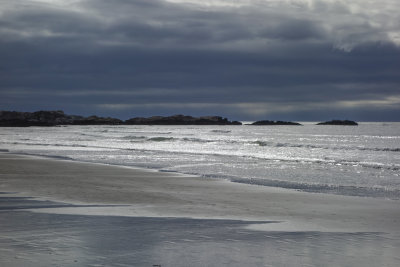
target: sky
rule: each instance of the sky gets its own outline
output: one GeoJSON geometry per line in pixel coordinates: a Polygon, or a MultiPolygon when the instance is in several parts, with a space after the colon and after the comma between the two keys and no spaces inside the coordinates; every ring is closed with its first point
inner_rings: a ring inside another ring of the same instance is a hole
{"type": "Polygon", "coordinates": [[[181,0],[0,0],[0,110],[30,111],[45,110],[63,110],[68,114],[109,116],[125,119],[142,116],[183,114],[195,116],[206,115],[219,115],[234,120],[265,120],[320,121],[334,119],[351,119],[359,121],[400,121],[400,0],[390,0],[181,0]]]}

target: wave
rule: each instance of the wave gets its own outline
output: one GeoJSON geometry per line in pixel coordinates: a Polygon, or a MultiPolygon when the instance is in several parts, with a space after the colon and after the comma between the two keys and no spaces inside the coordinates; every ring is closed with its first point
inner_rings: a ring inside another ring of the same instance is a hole
{"type": "Polygon", "coordinates": [[[151,137],[153,138],[149,138],[146,140],[151,141],[157,142],[170,141],[174,139],[175,138],[169,137],[151,137]]]}
{"type": "Polygon", "coordinates": [[[115,148],[111,147],[87,145],[73,144],[59,144],[37,143],[32,143],[14,142],[0,142],[0,144],[22,145],[31,146],[36,146],[55,147],[69,147],[86,149],[89,148],[95,148],[111,150],[122,150],[119,148],[115,148]]]}
{"type": "Polygon", "coordinates": [[[57,159],[63,160],[76,161],[75,159],[67,156],[51,155],[42,154],[38,153],[33,154],[31,153],[17,152],[16,154],[22,155],[35,156],[39,156],[44,158],[57,159]]]}
{"type": "Polygon", "coordinates": [[[163,136],[157,137],[151,137],[149,138],[145,136],[136,136],[128,135],[130,136],[126,136],[122,137],[122,139],[127,140],[138,142],[142,141],[142,143],[145,143],[146,141],[153,142],[173,141],[182,141],[186,142],[203,143],[215,142],[215,140],[210,140],[198,138],[191,138],[185,137],[185,138],[165,137],[161,137],[163,136]]]}
{"type": "Polygon", "coordinates": [[[0,142],[3,144],[19,145],[36,146],[46,146],[63,147],[80,147],[85,148],[89,147],[86,145],[70,144],[57,144],[39,143],[35,143],[17,142],[0,142]]]}
{"type": "Polygon", "coordinates": [[[273,142],[257,140],[258,141],[251,141],[250,144],[255,144],[260,146],[281,147],[303,148],[319,149],[336,150],[353,150],[368,151],[372,151],[393,152],[400,152],[400,148],[378,148],[360,147],[354,146],[356,147],[345,146],[347,147],[341,146],[323,146],[319,145],[303,144],[283,143],[277,142],[273,142]]]}
{"type": "Polygon", "coordinates": [[[231,133],[231,130],[212,130],[209,132],[218,133],[231,133]]]}
{"type": "Polygon", "coordinates": [[[122,137],[122,139],[127,140],[144,140],[148,138],[145,136],[139,136],[130,135],[122,137]]]}
{"type": "Polygon", "coordinates": [[[373,151],[383,151],[396,152],[400,152],[400,148],[377,148],[373,151]]]}
{"type": "Polygon", "coordinates": [[[223,157],[232,158],[242,158],[241,162],[243,161],[254,160],[259,163],[260,162],[275,162],[273,163],[280,162],[304,164],[314,164],[334,166],[344,166],[356,168],[359,167],[385,170],[394,171],[400,170],[400,165],[396,164],[385,164],[374,162],[364,162],[353,160],[340,160],[326,157],[322,159],[318,158],[307,158],[274,156],[269,157],[265,156],[232,154],[220,152],[202,151],[204,152],[194,151],[183,151],[156,149],[150,149],[142,148],[138,149],[134,148],[124,148],[123,150],[143,152],[161,153],[170,154],[180,154],[181,156],[185,155],[198,156],[223,157]]]}
{"type": "MultiPolygon", "coordinates": [[[[321,158],[321,154],[313,159],[305,150],[300,157],[286,156],[278,155],[271,155],[262,151],[242,151],[238,146],[238,150],[232,152],[232,149],[226,150],[216,150],[214,146],[206,147],[200,150],[196,150],[187,146],[191,151],[182,151],[182,147],[177,145],[169,151],[162,149],[158,149],[152,145],[148,147],[144,146],[140,150],[164,153],[171,153],[184,154],[203,155],[244,158],[252,158],[256,160],[267,161],[273,161],[290,162],[302,164],[306,163],[326,165],[343,165],[355,168],[360,167],[396,171],[400,170],[400,164],[395,164],[374,162],[359,160],[355,160],[332,158],[327,157],[321,158]]],[[[222,145],[235,144],[232,148],[237,145],[241,146],[247,143],[260,146],[281,147],[321,148],[328,149],[354,149],[350,147],[333,148],[333,147],[304,144],[281,143],[259,140],[255,141],[227,140],[223,140],[199,138],[178,138],[166,136],[161,136],[149,137],[138,135],[128,135],[120,138],[136,143],[157,142],[178,142],[209,143],[215,142],[222,145]]],[[[23,145],[28,146],[65,147],[69,147],[86,149],[90,148],[112,150],[136,150],[131,147],[121,147],[120,143],[114,146],[98,146],[90,144],[74,143],[73,144],[59,143],[11,142],[0,142],[0,144],[23,145]]],[[[399,152],[400,148],[379,148],[379,151],[399,152]]],[[[377,151],[378,149],[369,148],[369,150],[377,151]]]]}
{"type": "Polygon", "coordinates": [[[79,135],[84,136],[92,137],[101,138],[104,136],[100,135],[90,134],[84,133],[79,133],[79,135]]]}
{"type": "MultiPolygon", "coordinates": [[[[351,185],[343,185],[323,184],[299,182],[294,182],[290,181],[259,178],[243,178],[230,175],[216,174],[204,174],[196,172],[185,172],[182,173],[214,179],[223,179],[238,183],[272,187],[296,190],[313,193],[324,193],[342,195],[350,196],[369,197],[384,198],[397,200],[400,199],[400,189],[382,187],[376,186],[370,187],[351,185]]],[[[163,172],[181,172],[175,170],[167,169],[162,169],[163,172]]]]}
{"type": "MultiPolygon", "coordinates": [[[[232,139],[216,138],[206,139],[202,138],[176,137],[166,137],[162,136],[150,137],[146,136],[150,132],[134,132],[142,135],[130,135],[119,137],[123,140],[128,140],[138,142],[147,142],[145,141],[156,142],[171,141],[182,142],[205,143],[220,142],[221,145],[226,144],[231,144],[244,145],[248,144],[257,145],[262,147],[285,148],[295,148],[318,149],[331,150],[336,151],[340,150],[347,151],[356,150],[361,151],[384,152],[400,152],[400,148],[396,147],[394,148],[382,147],[384,148],[371,147],[349,146],[334,146],[324,145],[306,144],[288,143],[278,142],[259,140],[254,141],[252,140],[244,140],[232,139]]],[[[232,131],[226,130],[213,130],[210,132],[227,133],[232,131]]],[[[95,135],[82,133],[83,136],[98,137],[104,138],[104,136],[95,135]]],[[[171,132],[153,132],[159,134],[157,135],[171,134],[171,132]]]]}
{"type": "Polygon", "coordinates": [[[170,131],[166,132],[152,131],[129,131],[129,133],[134,134],[141,134],[156,135],[156,134],[159,135],[168,135],[173,133],[170,131]]]}
{"type": "Polygon", "coordinates": [[[348,185],[340,185],[320,184],[300,183],[287,181],[277,180],[273,180],[257,178],[230,178],[231,181],[239,183],[275,187],[284,188],[316,193],[326,193],[342,195],[367,197],[375,197],[395,199],[400,199],[400,190],[396,189],[391,189],[380,187],[367,187],[348,185]]]}
{"type": "Polygon", "coordinates": [[[262,158],[256,157],[256,158],[268,160],[278,161],[285,162],[306,163],[326,165],[336,166],[359,167],[377,169],[382,169],[386,170],[395,171],[400,170],[400,165],[393,164],[391,165],[375,162],[363,162],[355,160],[343,160],[333,159],[325,157],[324,159],[312,158],[278,158],[280,157],[272,158],[262,158]]]}
{"type": "Polygon", "coordinates": [[[200,143],[206,143],[215,142],[215,140],[202,139],[198,138],[182,138],[181,140],[189,142],[200,143]]]}
{"type": "Polygon", "coordinates": [[[376,163],[374,163],[360,162],[360,166],[368,168],[379,169],[384,169],[396,171],[400,170],[400,165],[394,165],[390,166],[382,164],[376,163]]]}
{"type": "MultiPolygon", "coordinates": [[[[320,149],[337,151],[338,150],[350,151],[351,150],[381,152],[400,152],[400,148],[383,148],[365,147],[353,146],[355,147],[347,146],[329,146],[309,144],[302,144],[288,143],[265,141],[260,140],[252,141],[235,140],[217,139],[189,138],[187,137],[182,138],[172,137],[155,137],[147,138],[147,140],[145,136],[127,136],[122,138],[125,139],[145,140],[150,141],[160,141],[158,142],[167,141],[181,141],[199,143],[204,143],[221,142],[221,144],[237,144],[241,145],[248,144],[254,144],[262,147],[266,147],[285,148],[285,147],[292,148],[320,149]]],[[[221,130],[212,130],[215,131],[223,131],[221,130]]]]}

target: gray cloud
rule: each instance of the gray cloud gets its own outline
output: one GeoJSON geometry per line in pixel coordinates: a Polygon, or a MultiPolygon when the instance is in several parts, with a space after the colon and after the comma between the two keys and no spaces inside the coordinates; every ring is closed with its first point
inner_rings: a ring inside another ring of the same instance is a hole
{"type": "Polygon", "coordinates": [[[379,6],[369,1],[362,6],[363,1],[243,1],[241,6],[226,6],[224,1],[212,1],[214,5],[205,6],[188,1],[135,0],[97,1],[79,1],[41,2],[35,1],[5,1],[0,10],[0,109],[28,110],[62,108],[71,113],[112,113],[121,117],[148,114],[186,113],[195,115],[205,110],[227,116],[231,115],[241,119],[256,119],[269,116],[291,118],[297,120],[315,118],[315,113],[328,116],[347,112],[364,121],[379,113],[382,120],[398,120],[398,104],[400,77],[400,26],[394,11],[400,11],[397,1],[384,1],[390,8],[379,6]]]}

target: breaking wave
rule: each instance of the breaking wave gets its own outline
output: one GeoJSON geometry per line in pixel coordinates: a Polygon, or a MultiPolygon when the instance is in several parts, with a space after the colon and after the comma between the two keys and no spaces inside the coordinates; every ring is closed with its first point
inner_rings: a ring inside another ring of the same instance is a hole
{"type": "Polygon", "coordinates": [[[303,148],[316,149],[337,150],[349,150],[370,151],[374,151],[393,152],[400,152],[400,148],[373,148],[365,147],[353,146],[355,147],[347,146],[324,146],[320,145],[302,144],[285,143],[275,142],[263,141],[257,140],[249,143],[254,144],[264,147],[264,146],[277,147],[282,147],[303,148]]]}

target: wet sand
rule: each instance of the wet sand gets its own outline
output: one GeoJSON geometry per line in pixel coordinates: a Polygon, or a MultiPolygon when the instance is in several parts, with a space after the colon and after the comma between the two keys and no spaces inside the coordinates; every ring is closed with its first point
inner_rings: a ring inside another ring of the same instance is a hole
{"type": "Polygon", "coordinates": [[[149,266],[156,264],[167,266],[296,266],[305,266],[399,266],[400,259],[397,255],[400,247],[400,201],[320,194],[232,183],[225,181],[147,170],[1,153],[0,159],[0,197],[2,205],[0,211],[0,260],[1,266],[58,266],[149,266]]]}

